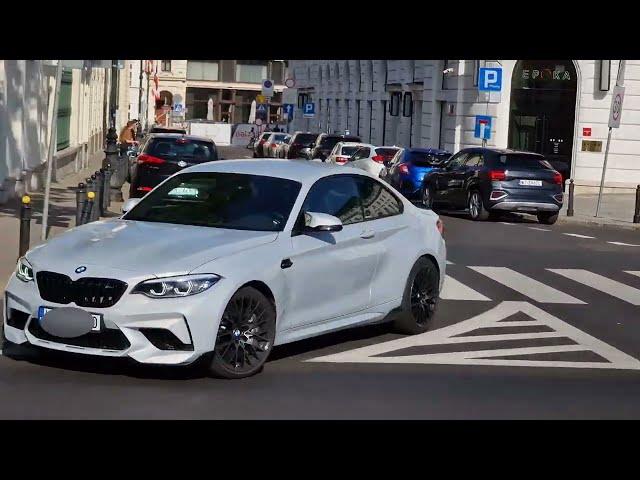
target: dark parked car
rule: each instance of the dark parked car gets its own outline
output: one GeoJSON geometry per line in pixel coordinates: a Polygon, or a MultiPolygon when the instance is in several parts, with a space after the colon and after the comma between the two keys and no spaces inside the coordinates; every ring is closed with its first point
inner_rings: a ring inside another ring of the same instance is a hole
{"type": "Polygon", "coordinates": [[[283,146],[284,158],[293,159],[300,158],[304,158],[300,151],[304,148],[306,148],[316,140],[319,134],[315,133],[297,131],[293,133],[289,142],[283,146]]]}
{"type": "Polygon", "coordinates": [[[549,164],[542,155],[528,152],[490,148],[470,148],[462,150],[448,160],[443,168],[436,170],[428,176],[423,187],[422,202],[424,206],[429,207],[441,205],[453,209],[468,209],[472,220],[485,220],[491,215],[506,211],[511,212],[522,212],[536,215],[540,223],[555,224],[563,200],[562,175],[549,164]]]}
{"type": "Polygon", "coordinates": [[[273,131],[264,132],[259,135],[254,145],[254,149],[253,158],[262,158],[266,157],[266,153],[263,148],[265,143],[274,132],[273,131]]]}
{"type": "Polygon", "coordinates": [[[311,148],[311,150],[308,159],[317,159],[325,160],[338,142],[361,142],[360,137],[351,135],[331,134],[321,133],[323,134],[318,135],[311,148]]]}
{"type": "Polygon", "coordinates": [[[399,191],[408,199],[416,199],[421,197],[425,176],[429,175],[433,170],[439,168],[451,157],[451,153],[443,150],[428,148],[405,148],[397,152],[391,160],[385,162],[385,167],[380,173],[380,177],[399,191]]]}
{"type": "Polygon", "coordinates": [[[175,134],[155,134],[150,137],[143,147],[138,156],[130,187],[130,198],[138,198],[143,196],[168,177],[183,169],[194,165],[219,159],[215,143],[210,139],[204,137],[175,134]]]}
{"type": "Polygon", "coordinates": [[[186,129],[182,128],[168,127],[159,126],[155,126],[150,129],[149,133],[151,134],[162,133],[172,133],[187,134],[186,129]]]}

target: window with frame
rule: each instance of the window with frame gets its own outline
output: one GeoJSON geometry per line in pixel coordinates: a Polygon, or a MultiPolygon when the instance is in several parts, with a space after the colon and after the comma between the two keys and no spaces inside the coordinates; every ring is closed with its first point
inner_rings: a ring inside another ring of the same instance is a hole
{"type": "Polygon", "coordinates": [[[189,60],[187,63],[187,80],[196,80],[217,81],[219,78],[219,65],[218,61],[193,61],[189,60]]]}
{"type": "Polygon", "coordinates": [[[172,65],[171,64],[172,61],[170,60],[161,60],[161,71],[166,72],[171,72],[172,65]]]}
{"type": "Polygon", "coordinates": [[[373,179],[363,176],[359,176],[357,180],[365,221],[384,218],[401,214],[403,211],[403,205],[401,201],[379,182],[373,179]]]}
{"type": "Polygon", "coordinates": [[[403,102],[403,115],[404,117],[408,117],[412,116],[413,110],[413,106],[412,93],[410,92],[406,92],[404,93],[403,102]]]}
{"type": "Polygon", "coordinates": [[[389,114],[392,116],[397,116],[399,115],[401,96],[402,98],[402,93],[400,92],[392,92],[390,97],[389,114]]]}
{"type": "Polygon", "coordinates": [[[319,180],[312,186],[306,198],[302,208],[303,212],[312,212],[329,214],[340,219],[343,225],[347,225],[361,222],[364,220],[358,186],[354,178],[347,175],[334,175],[336,176],[326,177],[319,180]]]}
{"type": "Polygon", "coordinates": [[[236,63],[236,81],[244,83],[261,83],[263,79],[267,78],[267,61],[251,60],[243,60],[236,63]]]}

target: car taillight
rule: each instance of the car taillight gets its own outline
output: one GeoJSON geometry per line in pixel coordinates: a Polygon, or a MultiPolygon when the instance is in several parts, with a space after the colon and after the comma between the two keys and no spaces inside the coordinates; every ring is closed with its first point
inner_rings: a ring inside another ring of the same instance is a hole
{"type": "Polygon", "coordinates": [[[345,163],[347,162],[349,157],[340,156],[336,156],[336,162],[339,163],[345,163]]]}
{"type": "Polygon", "coordinates": [[[438,218],[436,222],[436,226],[438,230],[442,237],[444,234],[444,225],[442,220],[438,218]]]}
{"type": "Polygon", "coordinates": [[[138,156],[138,164],[144,164],[157,165],[165,163],[163,159],[146,154],[142,154],[138,156]]]}
{"type": "Polygon", "coordinates": [[[372,157],[372,160],[378,163],[384,163],[385,157],[382,155],[376,155],[372,157]]]}
{"type": "Polygon", "coordinates": [[[266,141],[265,139],[261,139],[259,142],[260,145],[264,144],[266,141]]]}
{"type": "Polygon", "coordinates": [[[554,176],[553,180],[554,184],[562,185],[563,180],[562,175],[562,174],[556,171],[554,174],[554,176]]]}
{"type": "Polygon", "coordinates": [[[409,168],[407,164],[400,164],[398,168],[399,171],[404,174],[408,174],[409,172],[409,168]]]}
{"type": "Polygon", "coordinates": [[[148,192],[152,190],[154,188],[150,187],[138,187],[137,190],[138,191],[148,192]]]}
{"type": "Polygon", "coordinates": [[[489,173],[490,180],[493,181],[503,181],[506,179],[506,175],[505,171],[499,170],[491,170],[489,173]]]}

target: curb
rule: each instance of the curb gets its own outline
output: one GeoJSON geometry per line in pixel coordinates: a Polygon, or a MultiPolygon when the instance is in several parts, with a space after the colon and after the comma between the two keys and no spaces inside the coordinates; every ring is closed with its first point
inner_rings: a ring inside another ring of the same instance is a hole
{"type": "Polygon", "coordinates": [[[631,230],[636,230],[640,231],[640,224],[635,224],[630,222],[626,222],[618,220],[607,219],[591,217],[575,217],[560,216],[555,224],[566,224],[581,225],[595,227],[610,227],[631,230]]]}

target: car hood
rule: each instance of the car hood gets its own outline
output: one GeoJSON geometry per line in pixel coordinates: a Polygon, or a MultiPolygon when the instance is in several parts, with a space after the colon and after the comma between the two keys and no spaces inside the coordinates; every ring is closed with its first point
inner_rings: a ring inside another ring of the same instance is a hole
{"type": "Polygon", "coordinates": [[[278,238],[278,232],[266,232],[248,231],[113,219],[90,223],[70,230],[33,249],[28,253],[27,258],[36,270],[47,269],[65,273],[79,266],[97,266],[101,269],[132,271],[137,275],[179,275],[188,273],[203,264],[220,257],[230,255],[274,241],[278,238]]]}

